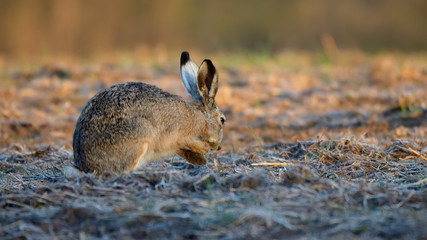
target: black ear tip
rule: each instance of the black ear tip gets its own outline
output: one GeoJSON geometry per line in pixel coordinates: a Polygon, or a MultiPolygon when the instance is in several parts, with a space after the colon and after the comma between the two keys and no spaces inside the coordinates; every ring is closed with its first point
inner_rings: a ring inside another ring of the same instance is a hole
{"type": "Polygon", "coordinates": [[[202,65],[205,64],[206,64],[210,72],[216,72],[216,71],[215,67],[210,59],[205,59],[202,64],[202,65]]]}
{"type": "Polygon", "coordinates": [[[190,56],[188,52],[187,51],[183,51],[181,54],[180,63],[181,66],[186,64],[190,59],[190,56]]]}

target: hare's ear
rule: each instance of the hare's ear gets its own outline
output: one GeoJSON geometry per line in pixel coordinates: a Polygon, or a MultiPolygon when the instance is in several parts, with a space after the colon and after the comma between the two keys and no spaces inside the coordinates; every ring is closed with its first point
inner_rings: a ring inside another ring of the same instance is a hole
{"type": "Polygon", "coordinates": [[[181,77],[187,91],[191,96],[193,100],[198,100],[202,102],[203,100],[202,96],[200,95],[197,84],[197,73],[199,68],[198,67],[191,57],[188,52],[184,51],[181,55],[180,62],[180,69],[181,77]]]}
{"type": "Polygon", "coordinates": [[[207,105],[212,105],[218,89],[218,74],[215,67],[210,60],[206,59],[202,62],[202,63],[199,69],[197,78],[198,88],[201,96],[203,96],[204,104],[207,105]]]}

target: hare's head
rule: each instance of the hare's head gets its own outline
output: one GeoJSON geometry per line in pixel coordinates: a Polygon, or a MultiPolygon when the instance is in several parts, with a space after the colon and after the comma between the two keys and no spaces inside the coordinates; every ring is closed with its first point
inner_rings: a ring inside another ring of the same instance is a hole
{"type": "Polygon", "coordinates": [[[210,60],[205,59],[199,67],[197,65],[190,56],[188,52],[183,52],[181,56],[180,70],[182,79],[187,91],[191,96],[195,103],[204,114],[206,122],[206,131],[199,137],[203,140],[209,143],[213,150],[218,150],[221,148],[223,139],[223,127],[226,119],[224,115],[216,105],[215,98],[218,88],[218,74],[214,66],[210,60]]]}

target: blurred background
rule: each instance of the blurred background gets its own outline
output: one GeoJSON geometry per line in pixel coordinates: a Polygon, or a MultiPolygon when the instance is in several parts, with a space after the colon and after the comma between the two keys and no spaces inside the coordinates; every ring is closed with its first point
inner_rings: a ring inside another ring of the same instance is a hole
{"type": "Polygon", "coordinates": [[[198,50],[206,52],[243,51],[268,51],[275,52],[289,49],[306,50],[316,50],[330,44],[346,49],[359,49],[370,52],[387,51],[427,51],[427,0],[384,0],[372,1],[368,0],[356,1],[321,0],[316,1],[304,0],[281,1],[277,0],[242,0],[230,1],[188,0],[180,1],[176,0],[164,1],[130,0],[115,1],[111,0],[57,0],[40,0],[36,1],[16,0],[0,0],[0,56],[32,56],[66,54],[85,56],[114,51],[134,51],[161,47],[168,50],[198,50]]]}

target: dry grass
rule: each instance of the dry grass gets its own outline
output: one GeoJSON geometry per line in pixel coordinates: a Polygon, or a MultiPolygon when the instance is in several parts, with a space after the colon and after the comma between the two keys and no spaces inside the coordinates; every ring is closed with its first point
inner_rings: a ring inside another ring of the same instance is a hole
{"type": "Polygon", "coordinates": [[[71,63],[58,64],[30,71],[16,70],[0,93],[1,114],[0,157],[0,239],[138,239],[142,238],[185,239],[240,239],[244,238],[339,239],[427,239],[427,183],[426,179],[427,165],[427,104],[424,95],[427,90],[427,71],[424,57],[390,55],[369,57],[352,53],[342,54],[337,61],[320,66],[315,55],[286,53],[267,60],[236,58],[235,63],[218,57],[222,84],[217,101],[227,114],[226,142],[222,152],[209,154],[208,166],[193,166],[178,157],[154,164],[131,174],[93,176],[72,171],[71,135],[81,107],[100,88],[119,81],[136,80],[150,82],[177,93],[183,93],[175,65],[170,63],[167,67],[105,64],[85,66],[71,63]],[[286,62],[291,57],[295,62],[286,62]]]}

